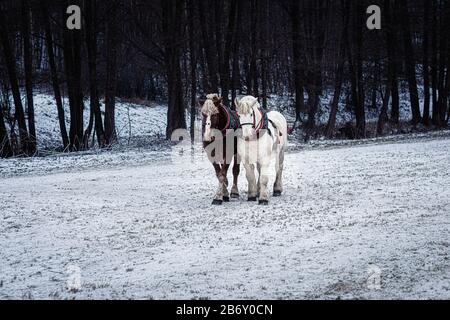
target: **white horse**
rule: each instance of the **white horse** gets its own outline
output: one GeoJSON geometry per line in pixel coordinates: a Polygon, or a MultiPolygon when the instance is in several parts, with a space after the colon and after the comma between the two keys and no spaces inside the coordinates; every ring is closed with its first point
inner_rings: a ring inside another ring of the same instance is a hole
{"type": "Polygon", "coordinates": [[[240,160],[244,165],[248,182],[248,201],[255,201],[259,196],[259,204],[263,205],[267,205],[269,200],[269,194],[267,186],[269,179],[269,170],[271,161],[275,155],[276,161],[276,178],[274,186],[273,196],[280,196],[283,191],[282,176],[284,161],[284,154],[287,143],[287,122],[285,118],[281,113],[274,111],[267,113],[267,118],[265,119],[262,112],[257,98],[250,96],[246,96],[240,100],[235,99],[235,103],[243,133],[238,138],[237,152],[240,160]],[[259,174],[258,184],[256,183],[255,174],[255,164],[259,174]]]}

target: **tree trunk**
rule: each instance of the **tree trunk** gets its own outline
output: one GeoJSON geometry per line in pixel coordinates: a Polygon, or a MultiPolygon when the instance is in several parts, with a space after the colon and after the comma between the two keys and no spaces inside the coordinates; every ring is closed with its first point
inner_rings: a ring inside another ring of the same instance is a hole
{"type": "Polygon", "coordinates": [[[432,97],[432,124],[436,126],[439,125],[439,116],[438,93],[438,28],[437,24],[438,16],[437,17],[438,12],[437,5],[438,5],[436,1],[431,1],[431,8],[432,12],[431,16],[433,17],[431,26],[432,30],[431,58],[431,75],[432,97]]]}
{"type": "Polygon", "coordinates": [[[30,146],[29,137],[26,123],[24,110],[21,98],[19,85],[17,77],[16,64],[13,51],[9,37],[10,33],[6,19],[2,8],[0,5],[0,40],[2,44],[4,57],[7,71],[11,87],[11,89],[15,106],[15,117],[18,123],[19,130],[20,146],[21,152],[29,156],[30,146]]]}
{"type": "Polygon", "coordinates": [[[111,10],[107,21],[106,34],[106,41],[107,45],[106,54],[106,73],[105,96],[105,110],[104,123],[106,144],[109,145],[113,144],[117,139],[117,135],[115,125],[115,100],[117,81],[117,40],[118,33],[117,0],[113,0],[109,2],[111,10]]]}
{"type": "Polygon", "coordinates": [[[8,134],[5,124],[3,114],[3,109],[1,105],[0,106],[0,158],[5,158],[13,156],[13,152],[8,134]]]}
{"type": "Polygon", "coordinates": [[[425,126],[430,126],[430,85],[429,62],[429,56],[430,52],[429,47],[430,20],[430,0],[424,0],[424,12],[423,35],[423,68],[424,90],[424,111],[422,121],[425,126]]]}
{"type": "Polygon", "coordinates": [[[402,21],[403,37],[405,57],[406,70],[408,81],[410,95],[410,99],[412,116],[412,124],[414,125],[418,124],[421,120],[419,100],[417,85],[416,72],[416,64],[415,64],[413,48],[408,7],[406,0],[400,0],[401,5],[402,17],[402,21]]]}
{"type": "Polygon", "coordinates": [[[396,67],[394,46],[395,32],[392,17],[390,0],[385,0],[384,3],[386,32],[387,56],[387,62],[388,66],[387,71],[387,82],[385,88],[385,93],[382,108],[380,112],[377,124],[377,135],[379,136],[383,135],[385,125],[389,119],[388,114],[389,101],[392,95],[392,103],[391,116],[394,123],[399,124],[399,105],[398,86],[396,76],[396,67]]]}
{"type": "Polygon", "coordinates": [[[356,130],[357,138],[365,138],[366,136],[365,104],[365,95],[363,75],[363,32],[359,26],[363,26],[364,22],[363,9],[362,3],[358,2],[357,9],[358,10],[356,15],[358,23],[357,26],[358,31],[356,31],[357,51],[356,61],[357,67],[357,79],[358,101],[357,107],[355,111],[356,121],[356,130]]]}
{"type": "Polygon", "coordinates": [[[85,3],[86,41],[87,52],[88,56],[89,82],[91,115],[89,125],[84,136],[84,141],[85,147],[88,147],[88,142],[93,126],[93,120],[95,123],[95,130],[98,144],[100,148],[104,147],[106,144],[105,132],[104,132],[99,100],[97,82],[97,36],[95,28],[96,16],[96,0],[87,0],[85,3]]]}
{"type": "Polygon", "coordinates": [[[383,99],[383,103],[379,116],[377,124],[377,136],[381,136],[383,135],[385,123],[388,121],[388,109],[390,97],[390,88],[389,84],[387,84],[385,90],[384,98],[383,99]]]}
{"type": "Polygon", "coordinates": [[[258,0],[251,0],[251,10],[250,14],[251,24],[251,38],[250,57],[249,76],[251,83],[251,87],[250,91],[252,96],[259,97],[259,81],[257,63],[259,47],[257,42],[258,38],[257,33],[258,35],[258,0]]]}
{"type": "Polygon", "coordinates": [[[390,87],[389,91],[391,95],[391,122],[398,125],[400,120],[400,110],[399,91],[397,75],[397,57],[395,49],[397,42],[397,31],[396,25],[393,18],[393,12],[397,12],[395,5],[392,0],[385,0],[384,4],[385,16],[386,22],[385,23],[386,27],[388,64],[388,84],[390,87]]]}
{"type": "Polygon", "coordinates": [[[294,82],[295,88],[295,103],[296,123],[301,121],[301,112],[305,111],[304,92],[304,66],[302,56],[302,42],[300,26],[300,22],[301,10],[299,1],[295,0],[292,0],[290,14],[292,22],[292,31],[293,63],[294,82]]]}
{"type": "Polygon", "coordinates": [[[169,140],[174,130],[179,129],[186,128],[185,114],[183,98],[182,82],[180,64],[180,55],[178,42],[180,41],[181,25],[180,19],[182,11],[182,3],[176,0],[161,0],[162,10],[162,27],[164,40],[165,64],[167,76],[168,92],[168,106],[167,121],[166,136],[169,140]]]}
{"type": "Polygon", "coordinates": [[[237,88],[241,88],[240,69],[239,52],[241,35],[240,24],[242,13],[242,1],[238,1],[237,8],[236,24],[234,32],[233,51],[232,79],[231,82],[232,98],[230,106],[234,111],[235,109],[234,103],[237,93],[236,95],[237,88]]]}
{"type": "Polygon", "coordinates": [[[308,119],[306,127],[307,129],[307,138],[314,131],[316,123],[316,117],[322,92],[322,75],[323,55],[326,27],[327,21],[326,23],[327,10],[329,10],[325,5],[324,0],[315,0],[309,3],[309,8],[311,9],[308,23],[310,27],[309,41],[312,49],[310,53],[311,57],[311,64],[308,79],[308,119]]]}
{"type": "Polygon", "coordinates": [[[41,9],[43,14],[44,22],[45,36],[48,58],[54,93],[57,107],[58,117],[61,135],[64,150],[68,149],[69,143],[65,120],[65,114],[63,106],[62,101],[59,82],[57,70],[53,48],[53,40],[48,9],[47,0],[41,2],[41,9]]]}
{"type": "Polygon", "coordinates": [[[22,15],[21,19],[22,25],[23,51],[24,55],[25,81],[26,94],[27,100],[27,105],[28,123],[30,144],[29,145],[29,153],[34,154],[37,148],[36,144],[37,138],[36,140],[35,118],[34,113],[33,90],[33,69],[32,52],[30,36],[31,38],[31,32],[30,19],[31,21],[29,1],[27,0],[22,0],[21,7],[22,15]]]}
{"type": "Polygon", "coordinates": [[[326,138],[332,138],[334,133],[336,120],[342,88],[344,68],[346,51],[346,40],[348,36],[348,26],[349,20],[348,16],[349,2],[348,0],[342,2],[343,4],[343,24],[341,33],[341,37],[338,44],[339,48],[338,62],[338,66],[336,70],[334,91],[333,100],[331,104],[329,117],[325,133],[326,138]]]}
{"type": "Polygon", "coordinates": [[[223,101],[225,105],[229,105],[229,98],[230,76],[230,59],[232,48],[233,39],[233,35],[235,35],[236,20],[237,8],[237,0],[231,0],[229,12],[228,24],[226,37],[225,41],[224,52],[221,71],[221,85],[223,101]]]}
{"type": "Polygon", "coordinates": [[[439,66],[438,89],[439,93],[438,104],[438,117],[437,125],[440,127],[446,127],[446,115],[448,107],[447,103],[448,101],[448,91],[450,87],[448,83],[450,79],[448,67],[448,57],[450,54],[450,44],[448,41],[449,36],[448,31],[450,27],[450,4],[447,0],[440,5],[442,5],[440,15],[441,13],[441,19],[439,46],[439,66]]]}
{"type": "Polygon", "coordinates": [[[268,80],[269,55],[269,20],[270,22],[269,9],[270,4],[269,0],[262,0],[263,4],[260,6],[261,10],[261,14],[262,20],[260,24],[262,24],[261,28],[262,30],[261,34],[262,34],[260,42],[262,47],[261,62],[261,78],[262,100],[262,105],[263,109],[267,109],[268,105],[267,102],[268,90],[268,86],[269,78],[268,80]]]}
{"type": "Polygon", "coordinates": [[[193,0],[188,0],[187,6],[188,14],[189,41],[190,63],[190,71],[191,93],[191,99],[190,122],[190,131],[191,141],[194,142],[195,128],[196,107],[197,103],[197,63],[195,31],[195,24],[194,5],[193,0]]]}
{"type": "MultiPolygon", "coordinates": [[[[83,96],[81,82],[81,31],[77,30],[70,30],[66,28],[63,28],[63,46],[65,70],[67,81],[70,110],[69,146],[71,151],[78,151],[82,149],[83,145],[83,111],[84,107],[83,102],[83,96]]],[[[66,6],[62,5],[63,17],[65,17],[66,6]]]]}
{"type": "Polygon", "coordinates": [[[362,29],[364,25],[363,22],[363,12],[362,5],[359,1],[357,4],[353,3],[352,13],[353,19],[353,29],[349,47],[350,47],[353,42],[354,46],[353,49],[350,49],[349,60],[352,95],[353,108],[356,120],[356,138],[365,138],[366,134],[365,129],[365,98],[363,78],[363,58],[362,54],[363,46],[363,34],[362,29]]]}
{"type": "MultiPolygon", "coordinates": [[[[208,26],[206,20],[205,9],[206,5],[204,0],[198,0],[198,5],[200,21],[200,26],[201,30],[203,47],[205,52],[205,57],[207,62],[207,66],[209,77],[209,87],[205,89],[207,89],[208,93],[215,92],[213,93],[218,93],[218,86],[217,67],[211,48],[212,44],[211,43],[210,35],[207,28],[208,26]]],[[[208,4],[211,2],[207,0],[208,4]]]]}

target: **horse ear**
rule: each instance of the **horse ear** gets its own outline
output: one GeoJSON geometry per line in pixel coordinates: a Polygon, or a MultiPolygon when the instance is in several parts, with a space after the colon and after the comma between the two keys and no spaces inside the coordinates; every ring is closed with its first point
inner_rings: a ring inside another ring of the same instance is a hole
{"type": "Polygon", "coordinates": [[[223,99],[223,98],[217,95],[213,98],[213,100],[214,104],[218,104],[222,103],[223,99]]]}
{"type": "Polygon", "coordinates": [[[254,97],[253,96],[254,100],[251,104],[250,107],[251,108],[253,108],[256,104],[257,102],[258,104],[258,98],[254,97]]]}
{"type": "Polygon", "coordinates": [[[199,108],[202,108],[206,100],[204,100],[198,99],[197,101],[199,108]]]}
{"type": "Polygon", "coordinates": [[[237,109],[239,105],[239,102],[237,96],[234,100],[235,108],[237,109]]]}

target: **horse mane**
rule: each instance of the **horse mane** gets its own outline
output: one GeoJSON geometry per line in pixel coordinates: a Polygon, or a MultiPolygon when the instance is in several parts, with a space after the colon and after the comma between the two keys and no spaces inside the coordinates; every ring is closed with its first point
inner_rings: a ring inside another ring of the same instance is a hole
{"type": "Polygon", "coordinates": [[[258,99],[252,96],[244,96],[240,101],[236,102],[236,104],[237,112],[241,114],[250,114],[254,106],[257,105],[258,109],[260,108],[259,104],[258,99]]]}
{"type": "Polygon", "coordinates": [[[201,111],[204,114],[208,116],[211,116],[219,113],[219,110],[215,103],[219,101],[220,101],[220,96],[219,98],[218,94],[208,94],[207,97],[207,99],[203,105],[201,111]]]}

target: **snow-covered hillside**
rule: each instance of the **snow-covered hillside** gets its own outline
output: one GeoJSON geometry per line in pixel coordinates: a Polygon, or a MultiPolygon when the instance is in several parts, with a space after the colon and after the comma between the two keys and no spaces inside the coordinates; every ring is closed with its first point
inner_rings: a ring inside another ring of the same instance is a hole
{"type": "MultiPolygon", "coordinates": [[[[148,105],[139,105],[120,101],[116,103],[116,127],[119,138],[122,142],[127,143],[130,136],[133,143],[139,139],[157,139],[165,136],[167,110],[166,106],[154,104],[148,105]]],[[[35,102],[36,125],[38,142],[40,150],[52,150],[61,146],[61,141],[56,104],[53,96],[46,94],[38,94],[34,96],[35,102]]],[[[68,101],[64,100],[65,113],[67,129],[69,129],[70,117],[68,101]]],[[[89,101],[85,101],[84,122],[87,127],[89,120],[89,101]]],[[[101,102],[101,109],[104,113],[104,104],[101,102]]]]}
{"type": "MultiPolygon", "coordinates": [[[[219,207],[210,206],[216,183],[211,166],[204,157],[193,157],[192,161],[176,162],[170,153],[125,153],[106,153],[98,156],[72,155],[73,163],[61,158],[60,168],[56,157],[43,158],[38,166],[24,174],[5,167],[0,190],[0,298],[78,299],[85,298],[274,298],[401,298],[450,299],[450,140],[446,138],[432,138],[405,143],[387,143],[288,153],[286,157],[285,195],[272,199],[268,208],[246,202],[246,181],[243,172],[240,178],[241,198],[219,207]],[[40,166],[48,169],[39,172],[40,166]]],[[[14,168],[19,160],[7,160],[14,168]]]]}
{"type": "MultiPolygon", "coordinates": [[[[291,123],[295,121],[295,116],[293,107],[295,104],[295,97],[291,94],[286,93],[281,95],[270,95],[268,102],[269,108],[283,111],[283,113],[291,123]]],[[[318,124],[325,124],[328,122],[330,110],[330,106],[334,93],[333,88],[326,88],[323,93],[320,99],[320,104],[316,119],[318,124]]],[[[355,121],[355,117],[354,113],[351,109],[350,101],[346,101],[346,96],[343,92],[340,99],[339,106],[336,120],[337,126],[343,126],[345,123],[355,121]]],[[[407,121],[411,120],[411,110],[409,93],[406,83],[401,83],[399,95],[400,101],[400,121],[407,121]]],[[[379,110],[370,108],[371,102],[369,93],[366,97],[366,122],[377,122],[379,115],[379,110]]],[[[419,101],[421,113],[423,114],[424,101],[423,86],[419,85],[418,87],[419,93],[419,101]]],[[[377,95],[377,105],[379,109],[383,103],[382,99],[379,93],[377,95]]],[[[307,101],[308,97],[307,93],[305,91],[305,101],[307,101]]],[[[307,114],[302,114],[303,118],[307,120],[307,114]]]]}
{"type": "MultiPolygon", "coordinates": [[[[119,100],[116,105],[116,128],[122,147],[129,144],[133,146],[148,147],[160,142],[164,138],[167,120],[167,106],[153,103],[146,105],[123,102],[119,100]]],[[[60,132],[56,106],[54,96],[47,94],[41,93],[35,95],[35,106],[37,137],[40,151],[49,151],[54,150],[61,146],[60,132]]],[[[282,95],[271,95],[268,100],[268,109],[281,111],[290,123],[295,122],[295,115],[293,110],[294,100],[293,96],[289,94],[282,95]]],[[[329,103],[332,99],[332,90],[326,90],[321,98],[321,104],[318,116],[318,124],[327,124],[329,113],[329,103]]],[[[342,94],[337,120],[337,126],[343,126],[346,122],[354,121],[354,115],[346,106],[345,98],[342,94]]],[[[401,120],[410,120],[410,110],[407,91],[401,91],[401,120]]],[[[369,123],[378,120],[378,113],[367,108],[367,117],[369,123]]],[[[89,120],[89,101],[85,100],[84,122],[86,127],[89,120]]],[[[69,114],[68,101],[64,100],[67,128],[69,128],[69,114]]],[[[104,104],[102,103],[101,108],[104,112],[104,104]]],[[[187,120],[189,123],[189,117],[187,113],[187,120]]],[[[421,108],[424,102],[421,100],[421,108]]]]}

